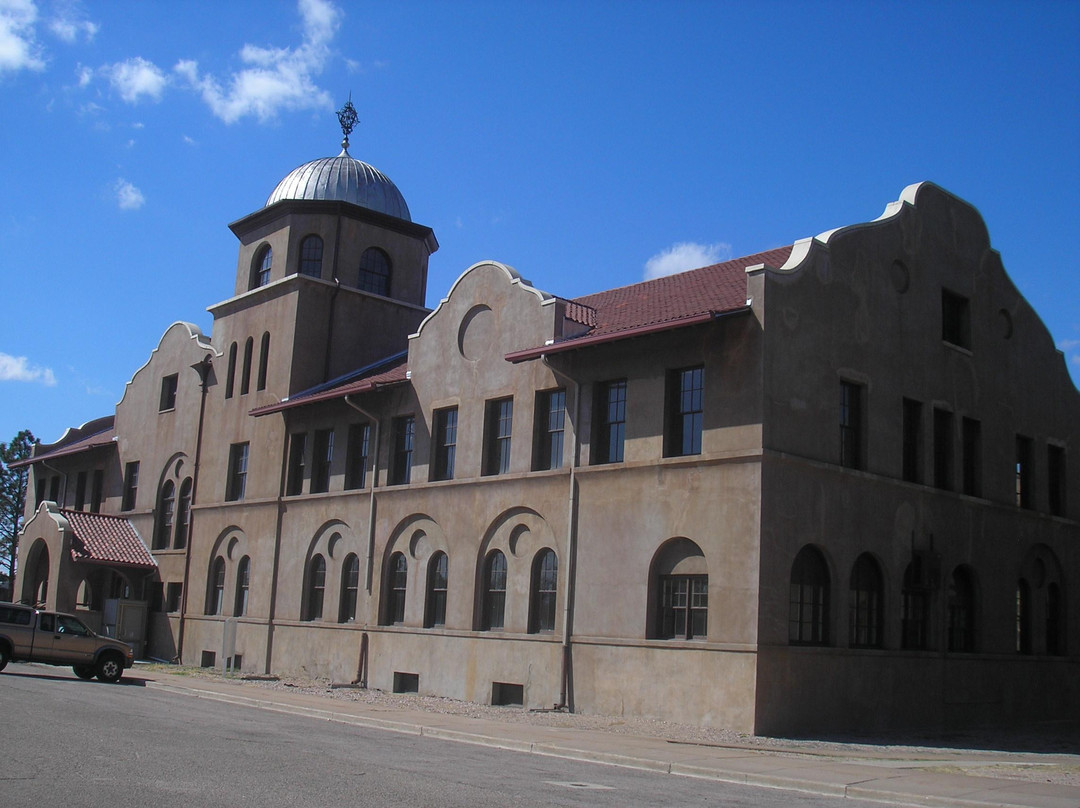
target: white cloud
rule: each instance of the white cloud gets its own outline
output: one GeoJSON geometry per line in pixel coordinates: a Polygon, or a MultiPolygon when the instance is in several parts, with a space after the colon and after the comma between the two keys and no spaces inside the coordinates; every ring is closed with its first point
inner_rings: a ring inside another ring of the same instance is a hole
{"type": "Polygon", "coordinates": [[[283,110],[322,109],[333,104],[330,95],[316,85],[314,79],[322,70],[330,56],[329,46],[339,27],[342,13],[338,7],[326,0],[298,0],[298,9],[302,19],[303,41],[297,48],[269,48],[246,44],[240,51],[240,59],[248,67],[233,74],[223,83],[213,76],[199,73],[198,64],[195,60],[180,60],[172,70],[198,92],[214,114],[226,123],[233,123],[246,116],[254,116],[261,122],[272,120],[283,110]]]}
{"type": "Polygon", "coordinates": [[[144,128],[145,127],[144,123],[140,122],[136,122],[131,125],[134,129],[140,130],[144,128]]]}
{"type": "Polygon", "coordinates": [[[182,137],[184,143],[191,146],[197,145],[196,141],[185,133],[182,137]]]}
{"type": "Polygon", "coordinates": [[[164,72],[151,62],[140,57],[135,57],[101,69],[113,88],[125,102],[135,104],[144,96],[156,101],[160,100],[164,92],[168,79],[164,72]]]}
{"type": "Polygon", "coordinates": [[[1058,343],[1059,349],[1066,352],[1078,347],[1080,347],[1080,339],[1065,339],[1058,343]]]}
{"type": "Polygon", "coordinates": [[[53,386],[57,384],[53,371],[49,369],[30,364],[26,356],[16,357],[0,351],[0,381],[12,381],[41,383],[47,386],[53,386]]]}
{"type": "Polygon", "coordinates": [[[79,65],[76,70],[76,74],[78,79],[78,85],[81,89],[87,87],[93,79],[94,72],[91,68],[81,65],[79,65]]]}
{"type": "Polygon", "coordinates": [[[55,4],[55,15],[48,23],[49,30],[58,38],[67,43],[74,43],[81,33],[87,41],[92,41],[100,27],[95,23],[87,20],[81,5],[77,0],[58,0],[55,4]]]}
{"type": "Polygon", "coordinates": [[[690,242],[679,242],[651,257],[645,264],[644,280],[650,280],[721,262],[731,257],[731,244],[717,243],[704,245],[690,242]]]}
{"type": "Polygon", "coordinates": [[[121,210],[136,210],[141,208],[145,203],[145,198],[143,194],[136,186],[124,179],[118,179],[114,186],[118,204],[121,210]]]}
{"type": "Polygon", "coordinates": [[[30,0],[0,0],[0,74],[6,71],[31,70],[44,70],[45,62],[35,36],[35,26],[38,14],[35,4],[30,0]]]}

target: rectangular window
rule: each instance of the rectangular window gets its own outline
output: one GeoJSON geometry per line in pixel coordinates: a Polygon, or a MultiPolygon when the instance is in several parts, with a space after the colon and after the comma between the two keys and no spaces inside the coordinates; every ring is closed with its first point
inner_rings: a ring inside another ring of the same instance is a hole
{"type": "Polygon", "coordinates": [[[666,397],[667,425],[665,437],[665,456],[682,456],[700,454],[702,447],[703,412],[704,396],[703,366],[672,371],[668,373],[666,397]]]}
{"type": "Polygon", "coordinates": [[[93,471],[91,487],[90,511],[94,513],[100,512],[103,496],[104,471],[100,468],[93,471]]]}
{"type": "Polygon", "coordinates": [[[348,436],[346,464],[345,489],[350,490],[363,489],[366,484],[366,474],[368,462],[370,429],[368,423],[350,424],[348,436]]]}
{"type": "Polygon", "coordinates": [[[921,482],[922,438],[922,403],[904,397],[902,419],[903,441],[902,474],[905,481],[917,483],[921,482]]]}
{"type": "Polygon", "coordinates": [[[505,398],[487,402],[485,418],[485,460],[483,470],[483,475],[494,475],[506,473],[510,468],[510,461],[513,409],[513,398],[505,398]]]}
{"type": "Polygon", "coordinates": [[[249,444],[245,442],[231,445],[230,452],[226,496],[226,501],[239,501],[244,499],[245,495],[249,453],[249,444]]]}
{"type": "Polygon", "coordinates": [[[968,298],[944,289],[942,289],[942,339],[946,342],[967,349],[971,349],[970,334],[970,308],[968,298]]]}
{"type": "Polygon", "coordinates": [[[435,424],[434,438],[435,446],[435,461],[432,473],[432,480],[450,480],[454,478],[458,413],[457,406],[436,411],[434,420],[435,424]]]}
{"type": "Polygon", "coordinates": [[[180,611],[181,607],[182,594],[183,586],[181,582],[170,582],[166,584],[165,605],[165,610],[170,613],[175,613],[180,611]]]}
{"type": "Polygon", "coordinates": [[[294,496],[302,493],[307,461],[305,460],[307,437],[305,432],[291,434],[286,491],[286,495],[294,496]]]}
{"type": "Polygon", "coordinates": [[[178,384],[178,373],[162,377],[159,406],[159,411],[163,412],[175,409],[178,384]]]}
{"type": "Polygon", "coordinates": [[[594,464],[622,462],[624,457],[627,391],[627,380],[615,380],[597,385],[595,426],[595,448],[592,458],[594,464]]]}
{"type": "Polygon", "coordinates": [[[124,484],[122,502],[122,510],[130,510],[134,509],[136,502],[139,472],[139,460],[126,463],[125,467],[124,484]]]}
{"type": "Polygon", "coordinates": [[[1018,507],[1029,509],[1034,508],[1032,459],[1033,455],[1033,442],[1031,438],[1017,434],[1016,439],[1016,461],[1015,465],[1016,477],[1015,487],[1016,495],[1016,503],[1018,507]]]}
{"type": "Polygon", "coordinates": [[[81,471],[77,473],[74,509],[80,511],[84,509],[85,504],[87,481],[87,471],[81,471]]]}
{"type": "Polygon", "coordinates": [[[546,470],[562,468],[565,419],[565,389],[537,393],[534,415],[534,428],[535,432],[533,470],[546,470]]]}
{"type": "Polygon", "coordinates": [[[953,444],[952,423],[952,413],[946,410],[934,409],[934,486],[944,490],[951,490],[953,444]]]}
{"type": "Polygon", "coordinates": [[[325,429],[315,431],[313,451],[311,493],[321,493],[329,491],[334,447],[334,429],[325,429]]]}
{"type": "Polygon", "coordinates": [[[840,464],[845,467],[855,469],[862,469],[862,441],[863,431],[862,426],[863,386],[850,382],[840,382],[840,393],[839,425],[840,429],[840,464]]]}
{"type": "Polygon", "coordinates": [[[149,611],[154,612],[159,612],[163,611],[164,603],[164,584],[159,581],[149,581],[146,586],[149,604],[149,611]]]}
{"type": "Polygon", "coordinates": [[[1047,448],[1048,472],[1047,479],[1049,500],[1048,505],[1051,514],[1057,516],[1066,516],[1066,459],[1064,447],[1049,444],[1047,448]]]}
{"type": "Polygon", "coordinates": [[[49,491],[49,500],[63,506],[64,503],[60,501],[60,485],[61,479],[59,475],[55,475],[50,478],[49,491]]]}
{"type": "Polygon", "coordinates": [[[394,454],[391,472],[391,484],[408,484],[411,479],[411,469],[413,456],[415,433],[415,418],[412,414],[393,419],[394,454]]]}
{"type": "Polygon", "coordinates": [[[978,420],[964,417],[962,423],[962,493],[973,496],[981,496],[982,472],[981,424],[978,420]]]}
{"type": "Polygon", "coordinates": [[[40,506],[41,502],[45,500],[46,484],[46,478],[42,476],[36,479],[35,484],[35,510],[40,506]]]}
{"type": "Polygon", "coordinates": [[[704,638],[707,630],[708,576],[673,575],[660,577],[660,602],[658,636],[663,639],[685,639],[704,638]]]}

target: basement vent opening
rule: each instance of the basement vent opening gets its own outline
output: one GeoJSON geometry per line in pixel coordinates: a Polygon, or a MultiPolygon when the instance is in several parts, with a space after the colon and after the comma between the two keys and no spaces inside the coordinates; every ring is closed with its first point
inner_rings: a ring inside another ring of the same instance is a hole
{"type": "Polygon", "coordinates": [[[419,674],[414,673],[394,672],[393,693],[418,693],[419,689],[419,674]]]}
{"type": "Polygon", "coordinates": [[[497,682],[492,682],[492,689],[491,704],[494,706],[524,706],[524,688],[522,684],[517,684],[497,682]]]}
{"type": "Polygon", "coordinates": [[[203,650],[201,654],[201,658],[200,667],[205,668],[211,668],[215,666],[216,662],[216,651],[203,650]]]}

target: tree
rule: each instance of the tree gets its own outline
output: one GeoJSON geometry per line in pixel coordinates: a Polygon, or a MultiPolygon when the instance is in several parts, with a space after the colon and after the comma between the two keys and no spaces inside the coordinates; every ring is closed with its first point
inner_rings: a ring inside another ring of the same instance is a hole
{"type": "Polygon", "coordinates": [[[16,469],[10,468],[10,464],[30,457],[36,440],[33,434],[28,430],[22,430],[8,443],[0,442],[0,566],[5,568],[14,593],[14,578],[18,546],[18,534],[22,527],[28,472],[27,466],[16,469]]]}

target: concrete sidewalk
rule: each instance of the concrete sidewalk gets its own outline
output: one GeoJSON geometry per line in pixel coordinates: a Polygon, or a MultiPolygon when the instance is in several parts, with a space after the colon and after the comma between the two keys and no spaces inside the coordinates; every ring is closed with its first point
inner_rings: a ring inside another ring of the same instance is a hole
{"type": "Polygon", "coordinates": [[[366,727],[517,751],[736,783],[913,806],[1025,806],[1036,808],[1080,808],[1080,787],[964,774],[965,767],[1054,766],[1080,769],[1080,756],[1004,752],[874,748],[862,747],[841,753],[731,745],[722,746],[669,742],[661,738],[624,735],[605,731],[519,724],[415,710],[393,709],[352,701],[327,699],[311,694],[259,688],[237,682],[181,676],[154,671],[131,670],[126,678],[130,681],[143,680],[147,686],[230,703],[366,727]]]}

